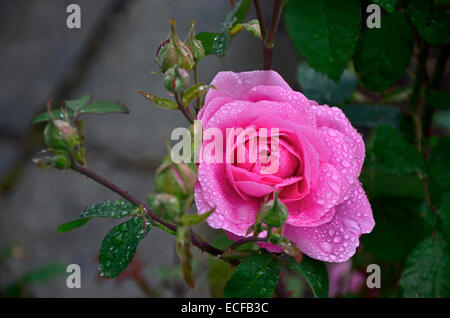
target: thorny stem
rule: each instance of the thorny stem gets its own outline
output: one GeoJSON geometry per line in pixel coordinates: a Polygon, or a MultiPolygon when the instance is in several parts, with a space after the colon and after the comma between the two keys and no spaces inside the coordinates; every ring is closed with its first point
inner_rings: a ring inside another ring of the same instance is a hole
{"type": "Polygon", "coordinates": [[[179,93],[175,92],[174,92],[174,96],[177,104],[180,110],[186,118],[191,124],[194,122],[194,118],[189,109],[188,106],[185,107],[182,102],[179,93]]]}
{"type": "Polygon", "coordinates": [[[229,249],[234,249],[244,244],[252,242],[267,242],[268,238],[266,237],[248,237],[237,241],[230,246],[229,249]]]}
{"type": "MultiPolygon", "coordinates": [[[[144,210],[150,217],[153,221],[159,223],[176,232],[177,226],[163,220],[158,216],[144,203],[129,193],[128,191],[121,188],[89,168],[79,165],[74,159],[72,169],[89,178],[103,185],[111,190],[121,196],[128,201],[138,206],[142,206],[144,210]]],[[[214,247],[210,245],[206,242],[202,240],[194,233],[192,233],[192,243],[200,249],[212,255],[217,256],[223,254],[223,251],[214,247]]]]}
{"type": "MultiPolygon", "coordinates": [[[[267,37],[262,35],[263,43],[263,47],[264,69],[268,70],[272,69],[272,60],[274,44],[275,35],[277,31],[279,22],[280,21],[281,13],[283,6],[283,0],[276,0],[274,6],[270,27],[268,32],[267,37]]],[[[261,12],[259,9],[258,18],[261,12]]],[[[261,15],[260,26],[262,19],[261,15]]],[[[256,3],[255,6],[256,9],[256,3]]]]}

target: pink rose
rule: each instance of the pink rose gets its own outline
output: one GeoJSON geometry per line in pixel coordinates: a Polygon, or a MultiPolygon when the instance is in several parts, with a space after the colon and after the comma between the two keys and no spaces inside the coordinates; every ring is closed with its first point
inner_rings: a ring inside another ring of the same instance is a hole
{"type": "MultiPolygon", "coordinates": [[[[313,258],[329,262],[342,262],[347,260],[355,253],[361,235],[370,232],[374,226],[371,208],[364,191],[358,179],[365,155],[365,148],[363,140],[339,108],[319,105],[298,92],[292,90],[279,74],[273,71],[255,71],[241,73],[219,72],[211,83],[217,88],[208,92],[204,106],[198,115],[204,131],[210,128],[220,130],[226,137],[226,129],[239,127],[244,129],[255,128],[257,133],[241,139],[242,146],[249,148],[250,138],[259,137],[261,128],[267,128],[268,135],[273,128],[278,138],[278,166],[275,172],[265,173],[266,162],[258,159],[257,163],[227,162],[224,157],[220,162],[211,162],[205,153],[208,143],[214,141],[205,137],[202,147],[202,158],[198,167],[198,182],[195,189],[195,200],[199,213],[203,213],[216,206],[215,212],[207,219],[210,227],[227,230],[231,236],[244,236],[248,228],[254,223],[256,215],[265,197],[278,191],[280,198],[288,207],[289,215],[282,233],[294,242],[302,252],[313,258]]],[[[280,247],[263,242],[262,247],[275,252],[281,251],[280,247]]],[[[270,153],[270,143],[267,149],[257,149],[270,153]]],[[[223,145],[227,144],[224,136],[223,145]]]]}

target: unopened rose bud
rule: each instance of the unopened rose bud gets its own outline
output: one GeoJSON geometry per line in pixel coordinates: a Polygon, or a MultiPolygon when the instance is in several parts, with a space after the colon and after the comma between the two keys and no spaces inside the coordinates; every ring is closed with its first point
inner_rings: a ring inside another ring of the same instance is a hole
{"type": "Polygon", "coordinates": [[[171,91],[172,92],[180,92],[184,91],[187,87],[189,83],[189,75],[187,71],[177,66],[174,66],[165,73],[164,84],[167,90],[171,91]]]}
{"type": "Polygon", "coordinates": [[[264,223],[271,227],[276,227],[276,228],[280,227],[284,224],[288,217],[288,212],[287,208],[284,203],[280,201],[277,194],[276,194],[274,199],[264,204],[261,211],[261,218],[264,223]]]}
{"type": "Polygon", "coordinates": [[[53,149],[60,150],[66,150],[69,148],[73,147],[77,144],[79,140],[77,132],[75,128],[71,126],[69,122],[62,120],[59,119],[55,120],[50,120],[47,125],[44,131],[44,138],[47,145],[53,149]]]}
{"type": "Polygon", "coordinates": [[[156,194],[150,194],[148,199],[150,207],[156,214],[162,217],[167,220],[173,220],[179,216],[181,210],[179,200],[175,196],[165,193],[158,193],[156,194]]]}
{"type": "Polygon", "coordinates": [[[157,192],[162,193],[167,193],[173,195],[179,199],[183,200],[190,196],[193,192],[195,186],[196,180],[196,176],[193,168],[188,165],[183,163],[175,164],[170,162],[166,159],[161,166],[157,169],[157,173],[155,183],[155,187],[157,192]]]}
{"type": "Polygon", "coordinates": [[[202,59],[205,55],[205,50],[200,40],[195,39],[195,34],[194,30],[195,26],[195,22],[191,20],[191,26],[189,34],[185,41],[186,46],[187,46],[192,53],[193,55],[194,61],[197,62],[202,59]]]}
{"type": "Polygon", "coordinates": [[[34,158],[33,161],[39,169],[50,169],[54,168],[61,169],[66,169],[70,168],[71,163],[69,159],[65,154],[61,153],[58,153],[53,156],[48,156],[41,158],[34,158]]]}
{"type": "Polygon", "coordinates": [[[173,67],[177,65],[180,67],[189,71],[193,68],[195,64],[194,57],[192,53],[188,47],[179,39],[176,33],[174,19],[171,22],[171,31],[167,39],[162,42],[161,43],[158,48],[156,62],[160,69],[164,73],[173,67]]]}

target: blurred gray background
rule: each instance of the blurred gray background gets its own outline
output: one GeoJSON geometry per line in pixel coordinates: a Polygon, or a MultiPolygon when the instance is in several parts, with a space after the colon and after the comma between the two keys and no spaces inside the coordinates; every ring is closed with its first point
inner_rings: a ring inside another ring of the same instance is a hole
{"type": "MultiPolygon", "coordinates": [[[[218,32],[230,7],[230,1],[218,0],[1,0],[0,6],[0,250],[14,243],[18,247],[15,257],[6,263],[7,268],[0,268],[0,289],[5,287],[26,271],[55,261],[65,265],[75,263],[82,267],[82,289],[70,289],[66,287],[64,275],[45,283],[28,286],[31,293],[38,297],[143,297],[144,295],[134,280],[117,281],[101,279],[97,270],[96,256],[103,237],[116,222],[108,220],[93,220],[83,228],[64,234],[57,233],[57,226],[78,217],[82,209],[91,204],[117,197],[112,192],[73,172],[45,171],[35,168],[30,159],[43,147],[41,131],[43,127],[31,127],[32,118],[45,109],[45,101],[50,98],[56,103],[66,99],[76,99],[88,91],[96,99],[112,99],[126,104],[132,112],[128,115],[86,116],[87,154],[88,165],[142,199],[151,191],[154,172],[167,151],[163,139],[168,138],[173,127],[187,126],[181,113],[156,108],[135,92],[142,89],[166,97],[161,75],[151,75],[149,71],[156,71],[155,52],[158,44],[167,36],[170,18],[175,18],[179,35],[183,40],[187,34],[190,18],[197,21],[196,31],[218,32]],[[80,4],[82,11],[82,30],[66,29],[66,6],[71,3],[80,4]]],[[[142,265],[142,273],[151,288],[161,296],[196,297],[209,296],[205,265],[207,255],[197,256],[196,289],[192,291],[179,279],[167,281],[170,272],[178,267],[172,236],[155,228],[138,247],[138,258],[142,265]]],[[[217,71],[230,70],[237,72],[262,68],[261,44],[258,39],[246,33],[235,36],[225,58],[208,56],[199,64],[199,79],[209,83],[217,71]]],[[[276,39],[277,45],[274,52],[274,68],[295,88],[295,71],[299,58],[289,42],[282,23],[276,39]]],[[[262,0],[267,21],[270,17],[273,0],[262,0]]],[[[247,20],[257,18],[252,7],[247,15],[247,20]]]]}

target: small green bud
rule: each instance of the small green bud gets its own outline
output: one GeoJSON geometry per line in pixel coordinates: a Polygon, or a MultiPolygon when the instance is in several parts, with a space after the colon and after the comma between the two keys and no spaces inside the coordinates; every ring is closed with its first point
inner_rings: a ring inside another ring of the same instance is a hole
{"type": "Polygon", "coordinates": [[[195,64],[194,57],[192,53],[189,49],[178,37],[176,33],[175,26],[175,21],[171,19],[171,31],[167,39],[161,42],[158,48],[156,56],[156,62],[160,69],[164,73],[173,67],[177,65],[184,69],[189,71],[193,68],[195,64]]]}
{"type": "Polygon", "coordinates": [[[187,71],[177,66],[174,66],[165,73],[164,84],[167,90],[171,91],[172,92],[181,92],[185,90],[189,84],[189,75],[187,71]]]}
{"type": "MultiPolygon", "coordinates": [[[[33,161],[39,169],[50,169],[55,168],[64,170],[70,168],[71,163],[69,157],[68,159],[67,155],[62,152],[58,152],[53,156],[46,156],[42,158],[33,158],[32,162],[33,161]]],[[[46,153],[48,152],[43,152],[46,153]]]]}
{"type": "Polygon", "coordinates": [[[274,233],[269,237],[269,241],[272,243],[277,245],[281,243],[282,239],[281,235],[276,233],[274,233]]]}
{"type": "Polygon", "coordinates": [[[196,182],[196,176],[195,172],[192,167],[188,165],[183,163],[177,164],[172,163],[166,158],[161,166],[157,169],[156,173],[155,188],[157,192],[162,193],[166,193],[170,194],[174,196],[180,200],[184,200],[188,198],[193,192],[194,187],[196,182]]]}
{"type": "Polygon", "coordinates": [[[55,120],[50,120],[44,130],[44,138],[47,145],[53,149],[62,150],[66,150],[77,145],[79,140],[77,132],[75,128],[71,126],[69,122],[63,120],[57,119],[55,120]]]}
{"type": "Polygon", "coordinates": [[[282,226],[288,218],[288,212],[287,208],[284,203],[280,201],[276,192],[274,199],[266,203],[262,207],[261,214],[261,218],[263,222],[267,224],[268,226],[277,228],[282,226]]]}
{"type": "Polygon", "coordinates": [[[185,43],[189,50],[192,52],[195,63],[202,59],[205,55],[205,50],[200,40],[195,39],[195,34],[194,30],[195,26],[195,21],[191,20],[191,26],[190,31],[187,38],[186,37],[185,43]]]}
{"type": "Polygon", "coordinates": [[[175,196],[165,193],[159,193],[155,194],[150,194],[148,198],[149,204],[151,209],[158,215],[167,220],[171,221],[178,217],[181,213],[181,209],[179,200],[175,196]]]}

